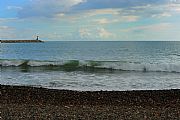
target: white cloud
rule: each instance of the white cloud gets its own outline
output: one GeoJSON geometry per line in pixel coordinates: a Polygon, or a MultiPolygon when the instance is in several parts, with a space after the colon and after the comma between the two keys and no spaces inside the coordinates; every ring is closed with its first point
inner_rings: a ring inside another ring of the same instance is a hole
{"type": "Polygon", "coordinates": [[[65,14],[63,13],[59,13],[55,15],[55,18],[60,18],[65,16],[65,14]]]}
{"type": "Polygon", "coordinates": [[[108,24],[118,22],[120,20],[114,19],[110,20],[106,18],[102,18],[100,19],[96,19],[92,21],[99,24],[108,24]]]}
{"type": "Polygon", "coordinates": [[[86,14],[89,18],[89,16],[104,15],[109,15],[107,14],[114,15],[118,15],[120,13],[121,9],[93,9],[95,10],[91,10],[85,11],[85,16],[86,14]]]}
{"type": "Polygon", "coordinates": [[[92,21],[99,23],[97,24],[106,24],[111,22],[107,19],[105,18],[101,18],[103,19],[97,19],[92,21]]]}
{"type": "Polygon", "coordinates": [[[150,4],[146,4],[148,5],[140,6],[135,6],[131,8],[138,9],[145,9],[152,8],[154,6],[150,4]]]}
{"type": "Polygon", "coordinates": [[[147,40],[151,40],[158,41],[156,40],[165,41],[171,41],[175,40],[179,41],[180,39],[179,33],[180,29],[179,24],[169,23],[157,23],[155,24],[138,26],[124,29],[120,29],[118,32],[122,34],[117,37],[120,38],[124,40],[141,40],[145,41],[147,40]]]}
{"type": "Polygon", "coordinates": [[[180,14],[180,3],[178,4],[169,4],[171,5],[167,6],[167,10],[168,8],[173,14],[174,12],[180,14]]]}
{"type": "Polygon", "coordinates": [[[158,18],[158,19],[166,17],[170,17],[174,15],[178,15],[180,12],[180,4],[177,2],[170,2],[166,4],[151,5],[153,4],[151,4],[143,6],[138,6],[132,7],[133,11],[125,10],[124,11],[125,14],[137,15],[148,18],[150,17],[154,18],[158,18]]]}
{"type": "Polygon", "coordinates": [[[127,16],[122,16],[118,18],[122,20],[120,21],[129,22],[134,22],[138,20],[139,18],[139,16],[131,15],[127,16]]]}
{"type": "Polygon", "coordinates": [[[0,31],[8,30],[12,30],[14,28],[7,26],[0,26],[0,31]]]}
{"type": "Polygon", "coordinates": [[[91,32],[88,28],[81,28],[79,31],[80,37],[83,38],[90,38],[92,34],[91,35],[92,30],[91,32]]]}
{"type": "Polygon", "coordinates": [[[152,33],[153,32],[157,32],[157,33],[165,31],[168,31],[174,26],[170,23],[160,23],[158,24],[154,24],[150,25],[140,26],[130,28],[122,30],[122,31],[127,32],[140,32],[138,33],[148,32],[152,33]]]}
{"type": "Polygon", "coordinates": [[[104,40],[108,39],[112,39],[116,37],[116,35],[110,32],[104,28],[100,27],[96,28],[92,27],[93,28],[87,27],[83,27],[85,28],[80,28],[79,32],[80,38],[84,39],[93,40],[101,39],[104,40]]]}
{"type": "MultiPolygon", "coordinates": [[[[54,33],[51,32],[49,33],[45,33],[47,34],[41,33],[38,34],[38,35],[43,38],[51,40],[60,40],[64,39],[62,34],[56,33],[58,32],[52,32],[54,33]]],[[[35,35],[32,37],[35,38],[37,36],[35,35]]]]}
{"type": "Polygon", "coordinates": [[[11,27],[7,26],[0,26],[0,37],[1,39],[14,38],[16,37],[16,34],[14,33],[15,29],[11,27]]]}
{"type": "Polygon", "coordinates": [[[139,20],[139,16],[131,16],[133,15],[128,16],[124,16],[118,15],[119,16],[115,16],[111,19],[104,18],[91,20],[95,23],[102,24],[110,24],[120,22],[122,23],[127,22],[134,22],[139,20]]]}
{"type": "Polygon", "coordinates": [[[180,4],[180,0],[170,0],[170,2],[176,4],[180,4]]]}
{"type": "Polygon", "coordinates": [[[7,6],[7,9],[10,10],[22,10],[23,8],[19,6],[7,6]]]}
{"type": "Polygon", "coordinates": [[[18,19],[16,18],[0,18],[0,23],[4,23],[9,22],[18,21],[18,19]]]}
{"type": "Polygon", "coordinates": [[[98,31],[99,37],[101,38],[105,38],[106,39],[107,38],[114,37],[116,36],[112,33],[103,28],[99,28],[98,31]]]}
{"type": "Polygon", "coordinates": [[[73,6],[83,2],[85,2],[85,0],[31,0],[28,4],[24,5],[20,11],[19,9],[18,16],[18,17],[22,18],[35,17],[47,17],[54,16],[56,14],[69,11],[69,9],[73,6]]]}
{"type": "Polygon", "coordinates": [[[42,8],[43,7],[51,6],[52,4],[52,8],[54,5],[58,5],[59,7],[63,7],[62,6],[66,8],[69,7],[71,7],[80,3],[84,2],[86,0],[31,0],[31,4],[36,5],[33,7],[37,7],[38,6],[42,8]]]}
{"type": "Polygon", "coordinates": [[[157,18],[170,17],[172,16],[170,13],[166,12],[159,14],[153,14],[152,16],[153,18],[157,18]]]}

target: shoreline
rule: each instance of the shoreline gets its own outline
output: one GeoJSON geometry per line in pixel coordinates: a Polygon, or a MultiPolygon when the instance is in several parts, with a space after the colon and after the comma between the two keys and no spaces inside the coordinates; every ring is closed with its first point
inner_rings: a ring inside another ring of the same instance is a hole
{"type": "Polygon", "coordinates": [[[28,119],[131,119],[176,119],[180,119],[180,89],[166,90],[149,90],[127,91],[83,91],[61,90],[42,88],[24,86],[20,86],[0,85],[1,90],[0,93],[0,104],[1,114],[2,118],[7,119],[17,119],[21,118],[28,119]]]}

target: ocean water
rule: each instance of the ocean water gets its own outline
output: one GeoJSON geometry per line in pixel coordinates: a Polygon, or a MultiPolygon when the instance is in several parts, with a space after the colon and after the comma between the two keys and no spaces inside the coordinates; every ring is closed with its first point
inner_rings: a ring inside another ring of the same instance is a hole
{"type": "Polygon", "coordinates": [[[2,43],[0,46],[0,64],[1,68],[0,79],[0,84],[7,85],[22,85],[42,87],[57,89],[65,89],[86,91],[109,90],[107,91],[118,90],[137,90],[180,89],[180,42],[107,42],[69,42],[57,42],[36,43],[2,43]]]}

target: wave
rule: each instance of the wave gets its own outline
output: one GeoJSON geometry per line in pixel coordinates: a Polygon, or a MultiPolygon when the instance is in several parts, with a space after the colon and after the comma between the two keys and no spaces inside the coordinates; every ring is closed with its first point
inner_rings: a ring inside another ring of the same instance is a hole
{"type": "Polygon", "coordinates": [[[5,67],[46,67],[55,68],[59,68],[67,70],[76,70],[81,69],[85,70],[92,69],[99,69],[110,70],[129,71],[133,71],[150,72],[171,72],[180,73],[180,62],[179,64],[171,63],[144,63],[136,62],[118,61],[87,61],[71,60],[53,61],[46,61],[28,60],[7,60],[1,59],[0,62],[0,66],[5,67]]]}
{"type": "Polygon", "coordinates": [[[168,55],[178,56],[179,58],[180,54],[170,54],[168,55]]]}

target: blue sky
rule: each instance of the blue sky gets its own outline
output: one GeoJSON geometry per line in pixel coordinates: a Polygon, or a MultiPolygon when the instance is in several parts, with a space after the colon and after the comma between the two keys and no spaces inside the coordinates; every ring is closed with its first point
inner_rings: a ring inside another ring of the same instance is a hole
{"type": "Polygon", "coordinates": [[[147,40],[170,41],[180,41],[180,0],[0,0],[0,39],[30,39],[35,38],[36,35],[39,35],[41,39],[46,40],[73,40],[92,41],[96,40],[105,41],[109,40],[122,41],[147,40]]]}

